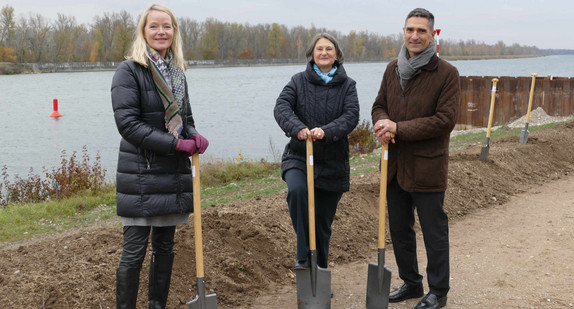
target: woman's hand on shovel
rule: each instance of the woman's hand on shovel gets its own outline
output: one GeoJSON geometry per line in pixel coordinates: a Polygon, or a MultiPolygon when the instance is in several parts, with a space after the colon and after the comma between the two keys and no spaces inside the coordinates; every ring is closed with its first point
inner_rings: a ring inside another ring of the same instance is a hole
{"type": "Polygon", "coordinates": [[[325,135],[324,131],[320,128],[315,128],[310,131],[311,136],[313,139],[313,141],[324,139],[325,135]]]}
{"type": "Polygon", "coordinates": [[[310,134],[310,130],[308,128],[304,128],[299,131],[297,135],[297,138],[302,141],[307,140],[307,139],[311,133],[310,134]]]}

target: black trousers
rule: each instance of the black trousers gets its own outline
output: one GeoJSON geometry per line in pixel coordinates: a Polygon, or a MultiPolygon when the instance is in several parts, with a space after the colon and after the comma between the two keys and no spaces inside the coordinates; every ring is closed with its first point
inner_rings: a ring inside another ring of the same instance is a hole
{"type": "Polygon", "coordinates": [[[120,261],[119,267],[124,268],[141,269],[143,262],[145,258],[151,230],[151,239],[152,249],[154,253],[161,255],[169,254],[173,253],[174,243],[174,238],[176,226],[159,227],[141,226],[123,226],[123,249],[120,261]]]}
{"type": "Polygon", "coordinates": [[[449,290],[449,240],[448,217],[443,208],[445,192],[432,193],[406,192],[400,187],[395,177],[388,186],[387,197],[390,231],[396,260],[399,271],[399,276],[407,285],[420,285],[423,277],[419,274],[416,249],[416,235],[413,227],[415,222],[414,209],[416,208],[422,232],[427,255],[427,280],[431,292],[439,296],[445,296],[449,290]]]}
{"type": "MultiPolygon", "coordinates": [[[[297,235],[297,248],[296,259],[299,261],[304,261],[308,259],[309,249],[309,233],[308,200],[307,179],[306,172],[298,169],[290,169],[285,174],[285,178],[288,188],[287,201],[292,222],[295,231],[297,235]]],[[[343,192],[335,192],[318,189],[315,189],[315,214],[317,261],[318,266],[324,268],[328,268],[329,245],[332,232],[332,225],[336,212],[338,204],[342,196],[343,192]]]]}

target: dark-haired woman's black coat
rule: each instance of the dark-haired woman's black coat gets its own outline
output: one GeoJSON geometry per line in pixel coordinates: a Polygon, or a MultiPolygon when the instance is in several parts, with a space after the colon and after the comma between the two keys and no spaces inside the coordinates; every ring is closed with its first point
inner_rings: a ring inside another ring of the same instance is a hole
{"type": "Polygon", "coordinates": [[[305,71],[295,74],[284,88],[278,98],[274,110],[275,119],[290,140],[286,146],[282,158],[282,177],[290,168],[297,168],[306,171],[306,142],[297,140],[297,133],[302,129],[306,128],[310,130],[319,126],[325,133],[325,138],[314,142],[314,165],[315,187],[329,191],[344,192],[349,190],[350,184],[349,145],[347,136],[356,126],[359,120],[359,105],[356,87],[356,82],[347,75],[343,65],[339,65],[334,77],[327,85],[313,69],[313,62],[309,62],[305,71]]]}

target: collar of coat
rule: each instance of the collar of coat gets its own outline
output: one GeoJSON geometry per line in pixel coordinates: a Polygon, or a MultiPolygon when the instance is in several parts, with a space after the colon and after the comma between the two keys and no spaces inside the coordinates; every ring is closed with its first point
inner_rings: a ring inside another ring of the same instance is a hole
{"type": "Polygon", "coordinates": [[[314,61],[310,61],[307,65],[305,72],[305,74],[310,82],[313,84],[325,86],[333,86],[341,84],[347,79],[347,75],[345,69],[341,63],[336,63],[337,67],[338,67],[334,75],[332,80],[327,84],[321,79],[315,71],[313,67],[314,61]]]}
{"type": "MultiPolygon", "coordinates": [[[[429,71],[433,71],[437,69],[439,62],[439,57],[435,54],[430,60],[427,64],[419,69],[419,72],[423,70],[429,71]]],[[[398,60],[394,60],[396,61],[395,66],[396,67],[398,67],[398,60]]]]}
{"type": "MultiPolygon", "coordinates": [[[[419,75],[423,70],[426,71],[433,71],[437,69],[439,64],[439,57],[435,54],[426,65],[420,68],[413,76],[413,77],[419,75]]],[[[398,70],[398,60],[394,60],[396,64],[394,64],[396,76],[400,79],[400,76],[398,70]]]]}

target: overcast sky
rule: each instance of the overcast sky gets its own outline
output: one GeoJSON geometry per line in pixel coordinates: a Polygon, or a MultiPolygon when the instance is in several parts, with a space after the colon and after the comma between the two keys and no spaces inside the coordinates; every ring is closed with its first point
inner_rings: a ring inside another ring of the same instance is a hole
{"type": "Polygon", "coordinates": [[[394,0],[328,0],[324,1],[294,0],[175,0],[157,1],[103,0],[0,0],[0,8],[9,5],[13,7],[17,18],[24,17],[31,13],[40,14],[54,22],[58,13],[74,16],[79,23],[90,24],[94,17],[125,10],[135,17],[141,13],[148,4],[155,3],[163,4],[172,10],[177,17],[189,17],[201,22],[210,17],[226,22],[248,23],[251,25],[277,23],[292,27],[300,25],[306,27],[316,26],[347,33],[352,30],[369,32],[387,35],[400,33],[406,16],[411,9],[421,7],[428,9],[435,15],[435,28],[441,28],[440,39],[467,40],[471,39],[489,44],[502,41],[507,45],[517,44],[542,48],[567,49],[574,49],[574,37],[569,20],[574,18],[574,0],[438,0],[416,1],[394,0]]]}

